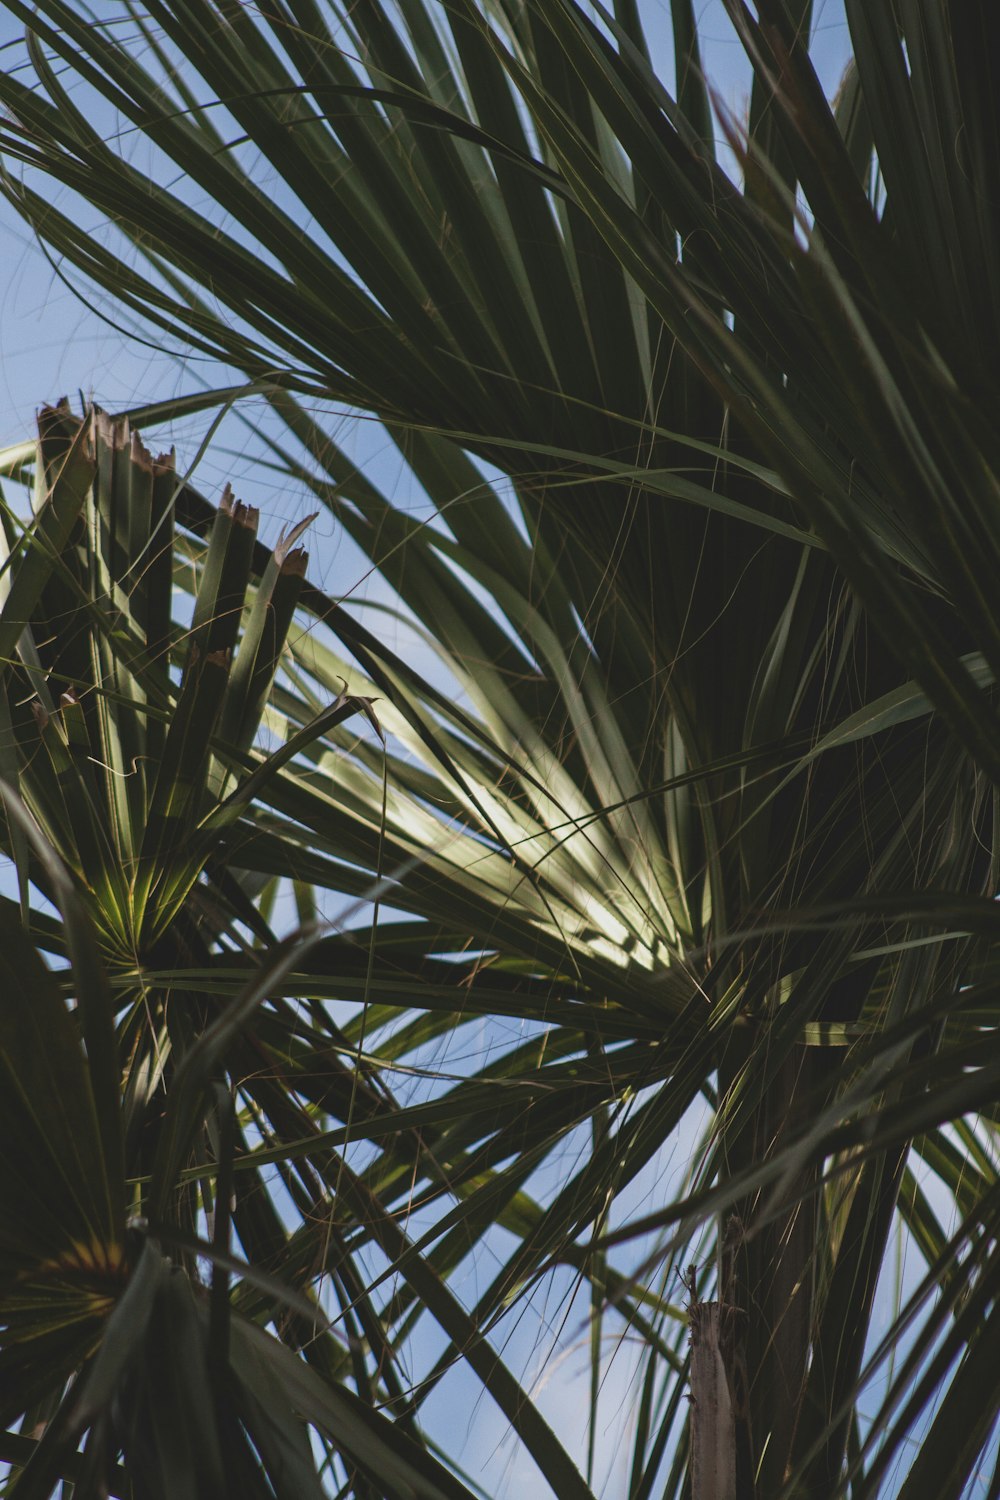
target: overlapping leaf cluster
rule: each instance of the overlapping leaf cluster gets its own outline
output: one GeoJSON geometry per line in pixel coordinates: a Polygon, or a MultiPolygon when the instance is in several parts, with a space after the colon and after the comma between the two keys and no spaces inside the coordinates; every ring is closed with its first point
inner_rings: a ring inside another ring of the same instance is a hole
{"type": "MultiPolygon", "coordinates": [[[[32,79],[5,73],[0,149],[28,169],[6,191],[54,248],[152,326],[236,367],[273,408],[261,456],[330,513],[379,568],[459,689],[448,694],[253,536],[244,511],[212,512],[165,464],[122,453],[119,427],[50,414],[35,467],[45,498],[8,571],[6,767],[34,822],[8,815],[9,850],[62,913],[31,916],[34,943],[64,952],[78,907],[113,997],[72,1013],[104,1016],[104,1051],[84,1037],[112,1212],[87,1260],[76,1230],[52,1246],[89,1318],[62,1339],[45,1400],[107,1332],[82,1381],[108,1369],[126,1297],[163,1298],[184,1272],[194,1361],[224,1369],[231,1340],[258,1341],[279,1388],[281,1441],[307,1463],[297,1416],[325,1434],[342,1486],[359,1494],[450,1493],[455,1480],[420,1448],[419,1407],[453,1361],[465,1360],[522,1439],[553,1495],[584,1497],[598,1480],[603,1333],[627,1330],[641,1343],[627,1493],[681,1495],[685,1483],[684,1320],[671,1300],[677,1265],[699,1262],[691,1288],[737,1309],[731,1362],[739,1495],[971,1494],[995,1424],[997,1005],[997,577],[998,115],[985,61],[1000,49],[990,6],[846,4],[856,56],[831,107],[808,61],[809,4],[726,5],[754,71],[747,133],[724,121],[743,181],[719,166],[691,6],[672,5],[676,79],[656,77],[634,8],[586,11],[569,0],[327,8],[302,0],[255,6],[155,0],[117,30],[75,5],[6,3],[26,23],[32,79]],[[590,1288],[592,1373],[586,1481],[490,1342],[502,1311],[560,1266],[590,1288]],[[383,495],[329,439],[321,404],[341,401],[381,417],[436,511],[423,527],[383,495]],[[309,916],[332,894],[389,897],[403,920],[273,953],[268,907],[285,879],[309,916]],[[513,1018],[520,1036],[402,1101],[389,1090],[393,1070],[425,1071],[429,1048],[513,1018]],[[870,1330],[897,1234],[927,1265],[880,1344],[870,1330]],[[707,1125],[681,1197],[657,1196],[659,1152],[707,1101],[707,1125]],[[93,98],[149,140],[158,168],[147,177],[94,125],[93,98]],[[447,1283],[467,1255],[505,1244],[495,1278],[467,1308],[447,1283]],[[118,237],[98,240],[48,200],[53,179],[100,209],[118,237]],[[176,1270],[123,1239],[124,1184],[176,1270]],[[198,1292],[191,1249],[216,1201],[213,1292],[198,1292]],[[415,1377],[413,1329],[421,1314],[445,1337],[439,1363],[415,1377]],[[226,1205],[232,1192],[243,1279],[229,1304],[226,1205]],[[114,1157],[111,1068],[121,1069],[124,1167],[114,1157]],[[167,597],[173,567],[198,590],[190,622],[167,597]],[[31,842],[37,826],[68,872],[69,899],[31,842]],[[590,1147],[565,1169],[560,1147],[587,1138],[590,1147]],[[340,1029],[330,1001],[363,1005],[340,1029]]],[[[41,1493],[86,1426],[107,1462],[145,1463],[136,1434],[181,1419],[177,1393],[151,1385],[130,1414],[52,1422],[12,1493],[41,1493]]],[[[190,1483],[288,1483],[238,1382],[224,1411],[207,1405],[190,1483]]],[[[11,1263],[12,1310],[54,1258],[24,1242],[11,1263]]],[[[154,1314],[127,1346],[132,1362],[158,1348],[154,1314]]],[[[18,1462],[52,1406],[8,1439],[18,1462]]],[[[35,1129],[15,1104],[8,1133],[35,1129]]]]}

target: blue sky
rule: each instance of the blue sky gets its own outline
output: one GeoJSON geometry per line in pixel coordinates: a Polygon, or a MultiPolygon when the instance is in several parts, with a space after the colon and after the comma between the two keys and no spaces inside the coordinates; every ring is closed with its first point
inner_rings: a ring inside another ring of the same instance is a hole
{"type": "MultiPolygon", "coordinates": [[[[223,385],[232,377],[135,341],[121,330],[109,299],[89,294],[73,271],[65,282],[5,203],[0,204],[0,316],[4,333],[0,363],[0,446],[30,435],[37,406],[66,394],[76,403],[78,390],[114,411],[197,388],[205,378],[223,385]]],[[[579,1410],[586,1400],[587,1345],[583,1332],[586,1308],[566,1303],[567,1285],[540,1292],[531,1311],[510,1320],[507,1356],[514,1372],[542,1390],[541,1407],[564,1437],[579,1431],[579,1410]],[[561,1327],[560,1355],[546,1366],[545,1351],[551,1342],[550,1320],[561,1327]]],[[[464,1460],[494,1494],[531,1493],[536,1478],[507,1435],[505,1423],[468,1378],[444,1383],[429,1404],[429,1414],[439,1431],[467,1432],[464,1460]]],[[[233,478],[238,494],[262,507],[261,534],[268,540],[311,506],[290,489],[252,476],[253,439],[246,427],[230,415],[199,467],[195,482],[207,495],[216,496],[227,478],[233,478]]],[[[331,413],[332,433],[385,492],[402,503],[419,507],[422,500],[397,452],[378,427],[353,415],[331,413]]],[[[743,114],[748,84],[742,53],[717,0],[702,7],[705,68],[730,110],[743,114]]],[[[311,575],[331,592],[362,598],[374,587],[358,554],[335,535],[331,523],[322,516],[311,534],[311,575]]],[[[818,0],[814,55],[824,86],[832,93],[843,71],[848,43],[841,0],[818,0]]],[[[616,1357],[609,1376],[608,1429],[598,1439],[612,1456],[627,1424],[631,1405],[632,1351],[625,1346],[616,1357]]],[[[669,20],[664,5],[648,0],[644,7],[654,52],[666,78],[670,76],[669,20]]],[[[177,432],[181,467],[192,460],[211,417],[201,417],[177,432]]],[[[679,1139],[661,1168],[665,1178],[683,1167],[687,1143],[679,1139]]],[[[468,1268],[467,1277],[488,1280],[493,1268],[468,1268]]],[[[605,1490],[609,1500],[621,1492],[618,1475],[605,1490]]],[[[0,30],[0,44],[11,35],[0,30]]]]}

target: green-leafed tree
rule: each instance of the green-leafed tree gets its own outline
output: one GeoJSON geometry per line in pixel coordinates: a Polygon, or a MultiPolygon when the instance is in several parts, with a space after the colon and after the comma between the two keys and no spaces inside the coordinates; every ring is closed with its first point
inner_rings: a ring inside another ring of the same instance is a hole
{"type": "Polygon", "coordinates": [[[503,0],[113,4],[4,1],[27,35],[0,78],[3,190],[63,264],[105,289],[141,328],[235,368],[247,384],[131,414],[134,430],[214,401],[266,400],[258,462],[334,518],[389,583],[409,630],[442,659],[429,674],[308,579],[297,535],[265,547],[250,511],[227,496],[218,512],[119,420],[54,407],[5,470],[35,483],[32,517],[8,505],[0,641],[4,836],[18,885],[3,902],[4,1225],[0,1240],[0,1439],[17,1500],[72,1482],[74,1495],[464,1495],[477,1488],[422,1410],[457,1365],[477,1381],[535,1461],[540,1495],[586,1500],[607,1482],[633,1500],[809,1500],[997,1496],[1000,1042],[998,575],[1000,571],[1000,96],[991,83],[1000,19],[988,0],[846,0],[854,57],[831,103],[811,67],[809,0],[725,1],[753,74],[747,121],[728,119],[703,80],[693,6],[672,3],[673,76],[657,77],[635,5],[503,0]],[[556,1433],[503,1347],[514,1312],[543,1285],[589,1333],[587,1432],[556,1433]],[[420,525],[338,449],[325,416],[340,403],[380,419],[431,503],[420,525]],[[607,1365],[623,1340],[631,1352],[628,1441],[606,1454],[607,1365]],[[279,943],[270,926],[281,890],[294,894],[303,931],[279,943]],[[347,931],[314,926],[335,895],[354,903],[347,931]],[[669,1188],[663,1160],[680,1129],[690,1166],[669,1188]]]}

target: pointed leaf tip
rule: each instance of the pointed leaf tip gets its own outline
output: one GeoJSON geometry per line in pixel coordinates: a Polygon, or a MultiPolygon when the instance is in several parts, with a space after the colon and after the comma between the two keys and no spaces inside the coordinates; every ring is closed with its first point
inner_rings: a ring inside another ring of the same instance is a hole
{"type": "Polygon", "coordinates": [[[286,533],[283,527],[273,550],[274,557],[279,566],[283,565],[295,543],[299,538],[318,516],[318,511],[310,514],[294,526],[286,533]]]}

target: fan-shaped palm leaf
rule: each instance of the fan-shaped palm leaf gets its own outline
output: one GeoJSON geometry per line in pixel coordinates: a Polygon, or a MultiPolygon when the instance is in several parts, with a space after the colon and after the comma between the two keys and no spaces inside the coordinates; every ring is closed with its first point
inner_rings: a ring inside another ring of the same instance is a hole
{"type": "MultiPolygon", "coordinates": [[[[996,25],[987,6],[848,7],[857,57],[830,109],[808,61],[809,5],[728,6],[754,69],[749,140],[729,124],[743,188],[717,164],[690,7],[674,5],[677,83],[671,92],[651,70],[637,17],[548,0],[508,7],[361,4],[342,12],[295,0],[255,8],[154,0],[123,40],[72,5],[7,3],[28,27],[33,84],[7,71],[0,147],[30,170],[7,190],[52,245],[143,319],[240,369],[284,422],[264,433],[269,463],[300,481],[378,565],[455,684],[436,688],[348,611],[306,582],[297,596],[312,628],[290,640],[266,724],[291,747],[204,824],[236,915],[266,940],[249,900],[270,879],[362,898],[376,876],[405,923],[322,940],[282,984],[306,1009],[265,1008],[254,1034],[264,1072],[249,1092],[262,1138],[235,1161],[235,1182],[278,1162],[292,1208],[237,1191],[236,1227],[249,1256],[302,1289],[329,1269],[351,1330],[360,1328],[395,1409],[411,1414],[459,1353],[486,1383],[560,1496],[582,1485],[490,1348],[488,1331],[511,1301],[560,1264],[591,1284],[596,1372],[603,1318],[636,1330],[646,1347],[629,1494],[681,1493],[685,1463],[672,1268],[706,1257],[690,1295],[723,1303],[733,1482],[741,1495],[882,1493],[916,1433],[907,1493],[963,1494],[996,1418],[984,1375],[995,1315],[995,791],[1000,755],[991,688],[1000,660],[991,594],[997,566],[995,106],[981,66],[996,25]],[[434,507],[434,525],[416,526],[334,447],[315,406],[336,400],[382,417],[434,507]],[[516,1017],[531,1029],[503,1052],[400,1104],[384,1087],[389,1070],[426,1068],[429,1047],[476,1017],[516,1017]],[[635,1217],[625,1193],[655,1189],[657,1153],[707,1094],[712,1118],[686,1192],[635,1217]],[[879,1277],[899,1221],[930,1267],[883,1345],[869,1339],[879,1277]],[[464,1311],[444,1280],[497,1226],[513,1233],[493,1283],[464,1311]],[[391,1357],[424,1307],[450,1345],[410,1398],[391,1357]],[[386,748],[315,717],[347,680],[358,704],[374,698],[386,748]],[[81,195],[114,222],[116,239],[98,242],[39,191],[37,169],[81,195]],[[159,165],[146,176],[110,147],[84,96],[147,136],[159,165]],[[406,1286],[380,1305],[355,1257],[369,1240],[406,1286]],[[538,1204],[539,1170],[578,1131],[589,1148],[538,1204]],[[324,1001],[369,1002],[341,1029],[324,1001]],[[418,1205],[421,1230],[404,1239],[392,1215],[418,1205]],[[873,1428],[861,1417],[866,1389],[884,1404],[873,1428]]],[[[255,960],[230,950],[211,920],[193,955],[149,954],[149,983],[231,997],[255,960]]],[[[193,619],[212,662],[225,558],[262,579],[275,569],[267,550],[244,536],[191,552],[210,605],[193,619]]],[[[204,742],[178,736],[176,763],[198,751],[190,796],[224,788],[251,744],[230,705],[210,779],[204,742]]],[[[156,908],[172,934],[191,870],[177,863],[168,802],[150,836],[171,870],[156,908]]],[[[183,526],[205,538],[212,512],[187,485],[172,497],[183,526]]],[[[214,1180],[219,1158],[205,1152],[181,1178],[214,1180]]],[[[189,674],[191,714],[206,713],[189,674]]]]}

